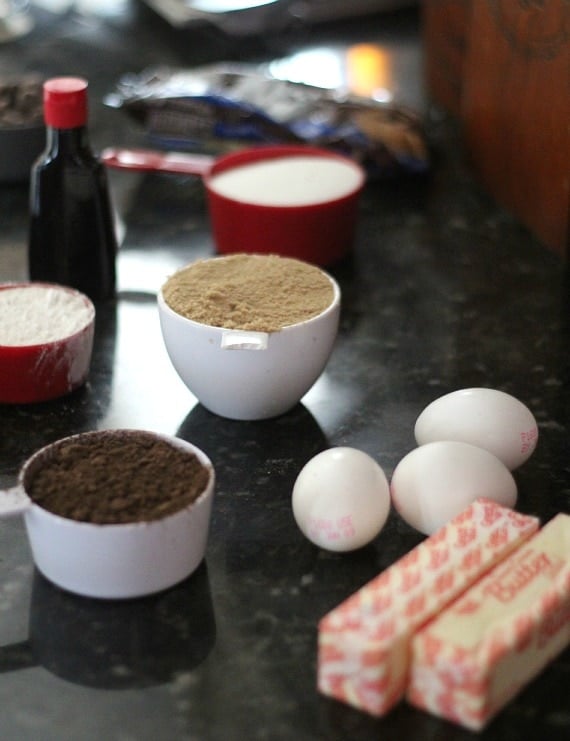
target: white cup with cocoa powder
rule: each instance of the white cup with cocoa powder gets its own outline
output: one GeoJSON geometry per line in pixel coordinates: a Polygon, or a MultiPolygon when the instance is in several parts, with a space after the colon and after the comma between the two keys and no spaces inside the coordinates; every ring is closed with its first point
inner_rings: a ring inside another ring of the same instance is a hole
{"type": "Polygon", "coordinates": [[[215,483],[215,473],[211,462],[199,448],[179,438],[141,430],[126,429],[85,432],[59,440],[37,451],[22,465],[16,487],[0,492],[0,517],[23,515],[34,561],[39,571],[49,580],[63,589],[83,596],[108,599],[134,598],[162,591],[182,581],[193,573],[205,556],[215,483]]]}
{"type": "Polygon", "coordinates": [[[334,279],[319,267],[286,256],[240,254],[201,260],[182,268],[168,279],[158,294],[159,317],[166,350],[177,373],[189,389],[206,408],[223,417],[238,420],[260,420],[274,417],[289,411],[309,390],[324,370],[332,352],[338,329],[340,310],[340,288],[334,279]]]}

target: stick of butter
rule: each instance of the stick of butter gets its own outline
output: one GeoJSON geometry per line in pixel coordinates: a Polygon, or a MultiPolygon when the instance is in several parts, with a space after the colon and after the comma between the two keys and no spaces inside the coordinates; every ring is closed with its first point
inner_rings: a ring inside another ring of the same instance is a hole
{"type": "Polygon", "coordinates": [[[541,531],[501,563],[418,633],[413,641],[412,667],[407,697],[411,704],[476,731],[481,730],[497,712],[550,661],[570,643],[570,515],[560,514],[543,527],[541,531]]]}
{"type": "Polygon", "coordinates": [[[318,625],[318,691],[376,716],[383,715],[404,696],[407,683],[412,635],[426,622],[473,584],[479,577],[504,558],[537,530],[540,522],[535,518],[521,514],[482,497],[471,504],[467,509],[323,617],[318,625]]]}

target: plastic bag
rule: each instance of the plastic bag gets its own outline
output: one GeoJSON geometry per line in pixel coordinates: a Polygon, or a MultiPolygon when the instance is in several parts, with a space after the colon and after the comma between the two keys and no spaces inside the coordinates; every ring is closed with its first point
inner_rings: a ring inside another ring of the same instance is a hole
{"type": "Polygon", "coordinates": [[[116,89],[105,98],[106,105],[121,109],[142,124],[154,145],[166,149],[201,151],[218,154],[251,144],[303,143],[335,150],[352,157],[366,168],[369,174],[381,176],[425,172],[430,163],[419,115],[405,107],[383,103],[301,83],[278,79],[263,70],[246,65],[213,65],[186,70],[157,68],[125,76],[118,81],[116,89]]]}

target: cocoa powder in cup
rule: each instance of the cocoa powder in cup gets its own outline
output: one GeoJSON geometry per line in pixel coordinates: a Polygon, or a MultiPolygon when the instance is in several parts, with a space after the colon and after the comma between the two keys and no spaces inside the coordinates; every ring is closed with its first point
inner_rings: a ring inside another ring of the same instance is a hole
{"type": "Polygon", "coordinates": [[[142,522],[160,519],[176,512],[193,503],[206,488],[210,476],[209,471],[193,453],[183,450],[148,432],[131,430],[94,433],[69,438],[54,446],[50,453],[25,484],[26,492],[35,504],[57,515],[73,520],[98,524],[112,524],[142,522]]]}
{"type": "Polygon", "coordinates": [[[239,253],[234,255],[198,261],[180,269],[168,279],[162,288],[162,294],[167,305],[178,314],[202,324],[229,329],[265,332],[275,332],[287,326],[308,320],[322,313],[333,302],[334,290],[331,281],[325,272],[315,266],[296,259],[278,256],[239,253]]]}

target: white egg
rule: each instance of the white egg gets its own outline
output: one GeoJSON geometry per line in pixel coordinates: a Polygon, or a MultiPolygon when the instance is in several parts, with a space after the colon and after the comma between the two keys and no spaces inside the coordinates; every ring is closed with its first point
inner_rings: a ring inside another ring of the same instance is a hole
{"type": "Polygon", "coordinates": [[[409,525],[425,534],[433,533],[462,511],[477,498],[485,497],[507,507],[514,507],[517,499],[517,487],[511,472],[496,456],[483,449],[464,442],[440,441],[425,444],[411,451],[398,464],[393,473],[390,484],[392,503],[401,516],[409,525]]]}
{"type": "Polygon", "coordinates": [[[380,465],[370,456],[362,451],[348,447],[335,447],[317,454],[301,470],[294,484],[292,496],[293,515],[303,534],[316,545],[331,551],[350,551],[366,545],[378,534],[386,522],[390,508],[390,496],[388,480],[380,465]]]}
{"type": "Polygon", "coordinates": [[[468,388],[447,394],[435,400],[424,409],[417,419],[414,431],[418,445],[441,440],[460,441],[470,443],[485,449],[494,454],[511,470],[519,466],[530,457],[536,446],[538,439],[538,429],[536,421],[530,410],[519,400],[504,392],[488,388],[468,388]]]}

